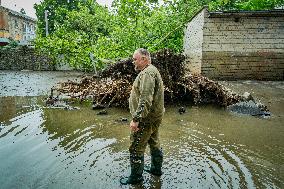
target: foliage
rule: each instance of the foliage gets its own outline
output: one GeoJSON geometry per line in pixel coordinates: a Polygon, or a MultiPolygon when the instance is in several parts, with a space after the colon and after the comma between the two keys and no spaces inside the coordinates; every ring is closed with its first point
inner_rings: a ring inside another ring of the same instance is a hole
{"type": "Polygon", "coordinates": [[[282,0],[245,0],[245,1],[238,3],[237,4],[237,8],[241,10],[268,10],[273,9],[277,7],[284,6],[284,1],[282,0]]]}
{"type": "Polygon", "coordinates": [[[55,30],[55,22],[57,22],[57,24],[61,24],[65,21],[66,15],[68,11],[77,10],[80,3],[80,1],[76,0],[44,0],[39,4],[35,4],[34,7],[36,11],[36,15],[38,20],[37,25],[37,32],[40,36],[44,36],[45,34],[45,11],[48,11],[48,17],[49,33],[53,33],[55,30]]]}
{"type": "Polygon", "coordinates": [[[20,13],[26,15],[26,13],[24,9],[25,8],[21,8],[20,13]]]}
{"type": "MultiPolygon", "coordinates": [[[[108,34],[108,25],[110,18],[108,15],[109,14],[107,8],[98,5],[94,3],[88,9],[87,6],[78,5],[78,10],[69,11],[63,7],[58,8],[55,12],[58,15],[55,17],[59,17],[60,13],[64,12],[65,16],[65,20],[54,21],[54,30],[49,36],[40,35],[40,32],[35,42],[36,46],[39,50],[50,54],[54,61],[54,63],[63,62],[68,62],[71,66],[75,68],[88,69],[92,69],[93,67],[90,57],[90,53],[95,52],[93,47],[99,37],[103,36],[108,34]]],[[[97,66],[98,68],[102,67],[101,62],[97,61],[97,66]]]]}
{"type": "Polygon", "coordinates": [[[10,44],[9,42],[8,46],[13,48],[18,46],[18,42],[14,40],[10,40],[10,44]]]}
{"type": "Polygon", "coordinates": [[[11,38],[9,38],[9,44],[8,44],[4,46],[0,46],[1,49],[8,49],[18,47],[19,45],[17,41],[11,38]]]}
{"type": "Polygon", "coordinates": [[[209,8],[212,10],[270,10],[280,6],[282,6],[284,5],[284,1],[282,0],[216,0],[209,3],[209,8]]]}
{"type": "Polygon", "coordinates": [[[189,19],[203,4],[195,0],[165,1],[162,6],[155,1],[137,0],[114,0],[113,5],[116,14],[114,24],[112,30],[108,36],[105,36],[99,39],[95,49],[96,55],[100,58],[112,58],[126,57],[133,53],[134,50],[140,47],[146,48],[153,52],[154,52],[160,49],[168,48],[172,49],[176,52],[182,52],[183,34],[183,30],[186,23],[189,19]]]}
{"type": "Polygon", "coordinates": [[[96,3],[95,0],[68,0],[60,0],[43,0],[40,4],[35,6],[38,19],[36,47],[42,51],[47,52],[54,58],[55,62],[66,61],[73,67],[91,69],[93,66],[90,57],[90,53],[94,54],[97,68],[102,68],[104,65],[101,60],[108,59],[117,59],[127,57],[132,54],[134,50],[140,47],[148,48],[152,53],[160,49],[169,48],[177,52],[181,52],[183,45],[183,35],[184,27],[187,23],[204,5],[208,5],[211,10],[248,10],[271,9],[278,6],[283,5],[283,0],[183,0],[165,0],[161,2],[157,0],[114,0],[112,6],[111,10],[96,3]],[[44,11],[49,10],[48,20],[50,36],[45,36],[45,30],[44,11]]]}

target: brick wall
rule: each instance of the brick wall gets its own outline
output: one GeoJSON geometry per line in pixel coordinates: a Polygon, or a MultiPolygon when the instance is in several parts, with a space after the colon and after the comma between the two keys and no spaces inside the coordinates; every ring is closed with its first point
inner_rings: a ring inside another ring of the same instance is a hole
{"type": "MultiPolygon", "coordinates": [[[[203,75],[213,79],[246,79],[269,80],[284,80],[284,12],[279,16],[264,15],[251,13],[246,16],[247,13],[239,14],[234,14],[226,16],[221,14],[213,15],[213,16],[204,8],[204,18],[203,31],[202,51],[201,66],[200,70],[203,75]]],[[[190,49],[187,46],[195,47],[189,41],[185,48],[190,49]]],[[[199,35],[194,35],[188,38],[199,38],[199,35]]],[[[196,61],[190,61],[190,64],[194,65],[196,61]]],[[[191,51],[188,52],[185,50],[189,54],[195,54],[191,51]]],[[[191,34],[188,32],[186,36],[191,34]]]]}

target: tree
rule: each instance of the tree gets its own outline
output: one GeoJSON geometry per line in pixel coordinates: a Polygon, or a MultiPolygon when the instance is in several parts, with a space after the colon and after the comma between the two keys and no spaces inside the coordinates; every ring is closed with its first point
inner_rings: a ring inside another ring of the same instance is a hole
{"type": "Polygon", "coordinates": [[[98,57],[111,58],[111,59],[116,58],[129,56],[136,48],[141,47],[147,48],[152,51],[156,51],[163,48],[170,48],[178,52],[182,51],[183,35],[183,30],[185,25],[192,15],[201,8],[203,1],[191,0],[164,1],[163,6],[156,2],[158,1],[136,0],[114,0],[113,5],[115,18],[113,30],[111,31],[109,35],[99,39],[95,49],[98,57]],[[107,43],[107,50],[105,47],[107,43]]]}
{"type": "Polygon", "coordinates": [[[274,9],[276,8],[284,5],[284,1],[282,0],[244,0],[237,3],[236,4],[237,9],[244,10],[269,10],[274,9]]]}
{"type": "MultiPolygon", "coordinates": [[[[84,69],[89,69],[93,68],[93,66],[90,57],[90,53],[94,54],[94,50],[93,46],[97,43],[98,38],[102,36],[108,35],[109,31],[109,25],[111,17],[107,8],[103,7],[96,3],[92,3],[89,7],[81,5],[78,6],[78,10],[67,11],[65,8],[58,8],[55,14],[60,15],[63,13],[65,14],[65,20],[61,21],[54,20],[54,30],[48,37],[41,35],[37,36],[35,41],[36,47],[39,51],[48,53],[53,57],[54,63],[65,61],[69,63],[72,67],[84,69]]],[[[102,66],[101,62],[97,61],[97,68],[100,68],[102,66]]]]}
{"type": "Polygon", "coordinates": [[[164,48],[168,48],[172,49],[176,52],[181,52],[183,47],[184,28],[188,22],[204,5],[209,5],[210,10],[246,10],[271,9],[282,4],[282,0],[275,0],[271,1],[265,0],[165,0],[162,3],[156,0],[114,0],[111,11],[95,2],[95,0],[69,0],[69,3],[65,0],[60,1],[56,0],[45,0],[40,4],[35,6],[38,17],[38,33],[36,43],[37,48],[50,54],[57,60],[58,55],[65,57],[65,60],[75,67],[92,68],[89,54],[92,53],[96,59],[98,68],[103,67],[101,59],[117,59],[127,57],[132,54],[134,50],[140,47],[146,48],[153,52],[164,48]],[[45,33],[43,16],[44,10],[49,10],[49,36],[45,38],[45,33]]]}
{"type": "Polygon", "coordinates": [[[37,34],[45,36],[45,11],[48,11],[48,27],[49,33],[53,33],[55,29],[55,24],[61,24],[65,21],[66,15],[68,11],[76,10],[80,9],[77,7],[82,3],[86,3],[90,1],[80,0],[44,0],[39,4],[35,4],[34,7],[36,11],[36,15],[38,20],[37,25],[37,34]]]}
{"type": "Polygon", "coordinates": [[[209,3],[209,8],[212,10],[269,10],[274,9],[279,6],[283,6],[284,5],[284,1],[282,0],[216,0],[209,3]]]}
{"type": "Polygon", "coordinates": [[[20,13],[26,15],[26,13],[24,9],[25,8],[21,8],[20,13]]]}

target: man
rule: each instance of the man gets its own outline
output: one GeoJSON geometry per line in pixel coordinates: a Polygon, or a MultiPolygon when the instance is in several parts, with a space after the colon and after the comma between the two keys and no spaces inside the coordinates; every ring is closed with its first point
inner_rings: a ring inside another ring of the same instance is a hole
{"type": "Polygon", "coordinates": [[[120,179],[120,183],[125,185],[128,184],[134,184],[142,182],[143,180],[142,174],[144,170],[152,174],[160,176],[162,173],[161,169],[163,160],[163,154],[160,147],[159,136],[159,129],[165,109],[164,108],[164,88],[162,79],[160,74],[156,67],[151,64],[151,60],[150,53],[145,49],[136,49],[133,55],[133,61],[136,71],[140,71],[133,84],[129,100],[129,104],[130,112],[132,116],[132,120],[130,124],[131,136],[130,135],[131,144],[129,148],[130,156],[131,173],[130,176],[120,179]],[[149,144],[151,155],[151,168],[144,168],[144,154],[147,144],[149,144]]]}

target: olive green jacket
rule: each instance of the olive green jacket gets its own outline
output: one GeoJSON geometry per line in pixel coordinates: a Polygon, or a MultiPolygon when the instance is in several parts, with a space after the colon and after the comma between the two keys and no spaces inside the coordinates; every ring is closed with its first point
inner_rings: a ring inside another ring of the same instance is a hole
{"type": "Polygon", "coordinates": [[[146,120],[151,119],[162,118],[165,111],[164,104],[164,88],[162,79],[160,74],[157,68],[150,63],[146,68],[139,73],[134,82],[132,88],[129,100],[129,104],[130,112],[134,121],[140,121],[146,119],[146,120]]]}

